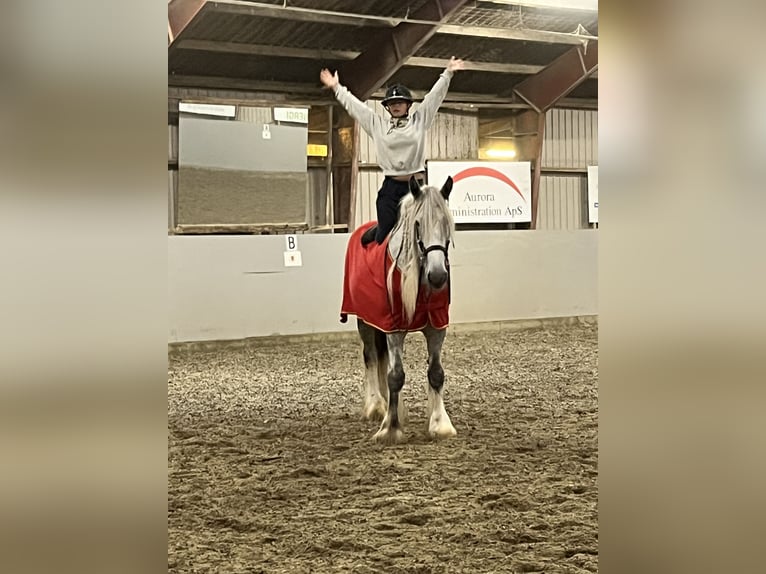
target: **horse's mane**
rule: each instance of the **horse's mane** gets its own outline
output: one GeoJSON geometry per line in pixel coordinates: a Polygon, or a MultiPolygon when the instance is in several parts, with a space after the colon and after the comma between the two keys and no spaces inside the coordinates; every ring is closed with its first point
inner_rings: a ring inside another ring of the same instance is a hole
{"type": "Polygon", "coordinates": [[[395,262],[388,271],[387,286],[389,301],[393,308],[393,279],[394,267],[398,267],[401,275],[400,284],[402,302],[407,321],[411,321],[414,314],[419,289],[421,257],[415,233],[415,222],[420,221],[421,237],[429,235],[427,230],[434,230],[440,225],[447,224],[448,234],[445,239],[453,240],[455,225],[448,205],[439,188],[425,185],[417,198],[410,192],[400,201],[398,222],[391,232],[390,238],[400,232],[402,236],[401,245],[397,253],[392,253],[395,262]]]}

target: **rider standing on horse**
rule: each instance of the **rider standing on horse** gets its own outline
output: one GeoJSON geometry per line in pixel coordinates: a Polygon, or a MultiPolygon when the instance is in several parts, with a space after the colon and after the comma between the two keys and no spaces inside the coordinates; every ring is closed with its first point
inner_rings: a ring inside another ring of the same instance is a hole
{"type": "Polygon", "coordinates": [[[321,70],[320,79],[327,88],[332,88],[336,98],[372,139],[375,146],[379,163],[383,170],[385,178],[376,198],[377,226],[368,230],[362,240],[365,245],[374,239],[381,244],[397,222],[399,201],[409,192],[408,183],[412,175],[422,182],[425,165],[425,144],[426,134],[434,119],[437,111],[447,93],[450,81],[455,71],[464,69],[463,61],[452,57],[432,88],[426,95],[416,111],[409,113],[413,100],[410,90],[399,84],[389,86],[381,103],[391,116],[388,122],[384,121],[340,83],[337,71],[333,74],[327,69],[321,70]]]}

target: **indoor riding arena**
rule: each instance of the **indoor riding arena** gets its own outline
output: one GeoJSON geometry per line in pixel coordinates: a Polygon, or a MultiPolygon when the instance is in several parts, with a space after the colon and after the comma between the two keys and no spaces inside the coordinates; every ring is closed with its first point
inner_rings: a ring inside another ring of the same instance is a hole
{"type": "Polygon", "coordinates": [[[283,342],[173,354],[169,372],[169,570],[175,572],[594,572],[597,565],[597,329],[592,323],[577,323],[519,330],[488,329],[450,333],[445,344],[446,406],[458,434],[453,438],[433,442],[426,432],[425,353],[422,334],[408,334],[405,365],[408,377],[402,395],[409,409],[405,443],[394,447],[379,446],[370,440],[378,425],[361,419],[362,369],[360,346],[353,338],[283,342]]]}
{"type": "Polygon", "coordinates": [[[467,2],[463,0],[369,0],[168,1],[168,573],[581,573],[598,571],[598,14],[596,5],[564,10],[549,2],[467,2]],[[399,221],[384,244],[359,245],[359,228],[376,219],[376,199],[385,174],[375,143],[320,81],[320,70],[329,69],[370,114],[389,125],[389,109],[381,103],[390,85],[405,85],[411,93],[412,119],[451,58],[462,59],[425,137],[425,166],[409,175],[399,221]],[[407,329],[400,369],[396,332],[401,324],[406,274],[415,316],[428,322],[429,346],[419,328],[407,329]],[[352,266],[355,274],[375,284],[343,321],[352,266]],[[356,320],[381,328],[373,339],[385,348],[364,349],[356,320]],[[382,253],[373,273],[348,255],[353,251],[382,253]],[[379,305],[394,328],[369,319],[365,305],[379,305]],[[434,292],[448,305],[439,315],[428,305],[434,292]],[[423,196],[433,198],[427,218],[416,206],[423,196]],[[446,333],[441,347],[432,342],[433,332],[446,333]],[[392,268],[390,288],[383,275],[392,268]]]}

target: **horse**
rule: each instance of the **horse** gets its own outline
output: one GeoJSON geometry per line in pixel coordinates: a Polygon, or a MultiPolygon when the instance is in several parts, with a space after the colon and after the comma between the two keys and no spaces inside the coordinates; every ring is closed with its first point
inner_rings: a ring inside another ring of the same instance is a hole
{"type": "Polygon", "coordinates": [[[402,423],[406,416],[406,411],[399,397],[405,382],[403,363],[404,340],[408,332],[421,331],[425,336],[428,355],[428,432],[432,438],[454,437],[457,433],[444,406],[443,395],[445,375],[441,362],[441,352],[449,319],[450,285],[449,247],[453,240],[455,226],[447,202],[454,182],[449,176],[441,189],[433,186],[421,187],[415,178],[409,180],[409,191],[400,202],[398,220],[386,241],[362,246],[361,237],[374,221],[361,226],[351,235],[346,253],[343,302],[341,309],[341,322],[345,322],[349,313],[357,316],[357,328],[362,344],[365,369],[363,415],[368,420],[382,419],[379,429],[373,436],[373,441],[390,444],[404,441],[402,423]]]}

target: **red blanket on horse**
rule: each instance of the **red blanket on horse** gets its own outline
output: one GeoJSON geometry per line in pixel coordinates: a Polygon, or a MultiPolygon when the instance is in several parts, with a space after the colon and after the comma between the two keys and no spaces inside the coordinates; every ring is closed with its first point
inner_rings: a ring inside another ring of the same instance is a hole
{"type": "Polygon", "coordinates": [[[408,323],[402,306],[400,288],[400,273],[398,269],[394,269],[393,282],[393,309],[390,304],[386,284],[387,273],[393,261],[387,250],[388,237],[381,245],[374,241],[363,247],[361,243],[361,235],[376,222],[368,222],[357,229],[351,234],[346,252],[341,321],[345,323],[349,314],[355,315],[366,323],[384,332],[421,330],[429,323],[434,327],[440,329],[447,328],[449,321],[449,288],[434,292],[422,286],[419,291],[416,307],[412,320],[408,323]]]}

